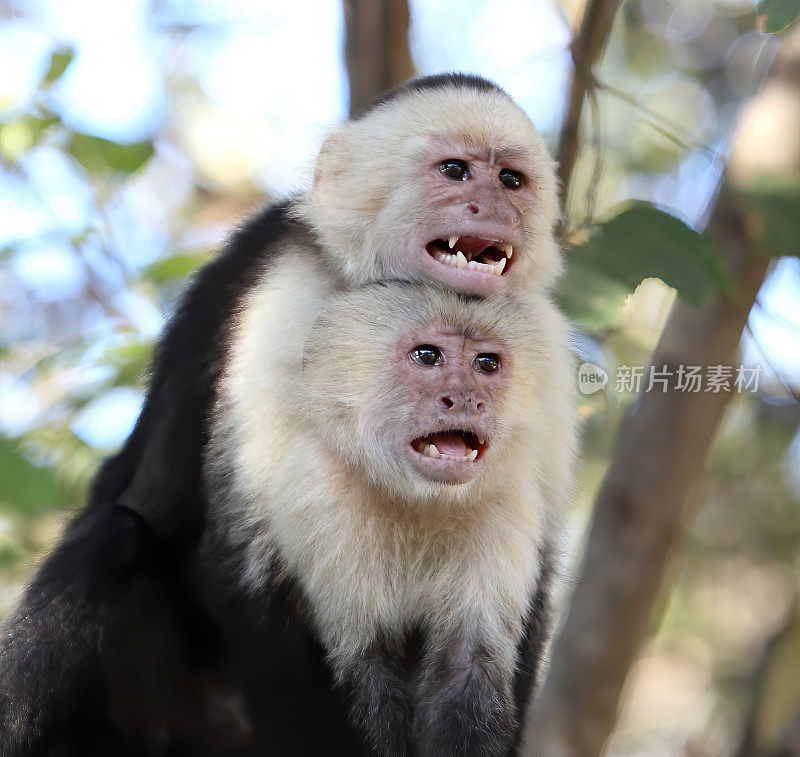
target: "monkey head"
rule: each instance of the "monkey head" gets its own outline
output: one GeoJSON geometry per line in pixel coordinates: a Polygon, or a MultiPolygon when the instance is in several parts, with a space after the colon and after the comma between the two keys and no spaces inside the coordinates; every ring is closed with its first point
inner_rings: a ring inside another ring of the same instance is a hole
{"type": "Polygon", "coordinates": [[[493,486],[544,438],[539,417],[547,411],[545,397],[553,394],[546,374],[548,345],[538,341],[540,327],[521,304],[502,295],[483,302],[422,285],[395,283],[369,286],[337,297],[313,329],[304,357],[299,415],[305,419],[306,433],[316,438],[333,468],[338,467],[401,500],[458,500],[493,486]]]}
{"type": "Polygon", "coordinates": [[[497,292],[518,281],[533,287],[548,288],[560,270],[560,254],[552,233],[558,213],[554,164],[529,118],[501,88],[476,76],[446,75],[416,79],[389,92],[360,118],[346,122],[325,141],[318,157],[312,190],[298,205],[301,217],[310,224],[341,274],[351,285],[386,280],[431,281],[462,293],[481,296],[497,292]]]}

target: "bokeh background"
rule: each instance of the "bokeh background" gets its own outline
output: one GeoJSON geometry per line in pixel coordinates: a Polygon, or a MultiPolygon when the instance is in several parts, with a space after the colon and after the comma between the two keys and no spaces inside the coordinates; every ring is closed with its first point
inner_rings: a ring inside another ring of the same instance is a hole
{"type": "MultiPolygon", "coordinates": [[[[315,151],[330,128],[348,115],[343,8],[331,0],[256,1],[252,0],[0,0],[0,617],[7,611],[44,551],[53,544],[103,456],[116,449],[131,429],[142,401],[149,352],[187,276],[217,249],[236,222],[257,205],[307,186],[315,151]]],[[[672,564],[646,646],[627,679],[624,711],[608,752],[614,755],[734,755],[749,728],[768,741],[792,726],[800,705],[800,626],[796,615],[800,561],[800,197],[793,184],[775,218],[774,261],[743,338],[742,365],[760,370],[759,387],[737,393],[724,418],[701,484],[694,493],[696,515],[672,564]]],[[[598,276],[572,264],[559,295],[574,323],[576,352],[612,376],[603,391],[580,396],[585,438],[570,525],[569,554],[577,554],[593,498],[607,464],[614,432],[635,395],[614,385],[619,365],[646,366],[678,289],[700,298],[720,283],[682,260],[670,260],[662,278],[640,275],[637,224],[659,225],[648,204],[631,214],[627,201],[645,201],[678,219],[664,234],[685,234],[692,253],[740,124],[743,104],[759,90],[781,41],[758,30],[753,4],[744,0],[627,0],[616,17],[581,134],[581,148],[568,195],[566,236],[580,250],[595,224],[617,220],[635,240],[613,247],[630,277],[598,276]]],[[[584,7],[581,0],[413,0],[408,43],[419,74],[460,69],[496,80],[523,106],[554,149],[568,94],[571,32],[584,7]]],[[[747,149],[760,153],[800,151],[799,116],[776,100],[761,138],[747,149]]]]}

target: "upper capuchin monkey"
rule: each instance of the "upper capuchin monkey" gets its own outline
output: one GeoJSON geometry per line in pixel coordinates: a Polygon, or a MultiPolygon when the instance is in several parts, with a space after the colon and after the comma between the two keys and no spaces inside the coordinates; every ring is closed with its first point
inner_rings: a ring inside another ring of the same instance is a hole
{"type": "Polygon", "coordinates": [[[362,753],[365,744],[383,755],[503,755],[513,748],[547,631],[547,593],[557,522],[568,494],[574,434],[571,373],[565,322],[542,294],[476,300],[412,283],[375,285],[334,296],[312,328],[295,376],[278,360],[292,337],[272,316],[274,292],[268,276],[249,293],[234,321],[229,354],[219,384],[204,472],[209,505],[208,524],[201,547],[199,575],[213,613],[223,624],[235,674],[247,693],[256,741],[264,750],[278,742],[287,754],[362,753]],[[361,738],[341,748],[328,728],[306,728],[329,711],[320,689],[347,700],[349,720],[361,738]],[[330,679],[310,696],[305,670],[317,670],[325,659],[330,679]],[[296,646],[310,634],[321,649],[296,646]],[[236,622],[245,606],[249,621],[236,622]]]}
{"type": "MultiPolygon", "coordinates": [[[[527,116],[499,87],[478,77],[444,75],[416,79],[390,92],[361,117],[341,125],[322,145],[310,191],[266,208],[243,226],[215,260],[198,272],[157,346],[143,410],[123,449],[101,467],[90,492],[88,505],[44,564],[0,634],[0,746],[4,755],[28,754],[60,716],[62,724],[89,681],[98,693],[117,659],[105,640],[127,638],[121,618],[154,617],[148,627],[168,628],[166,647],[178,649],[201,613],[186,595],[183,571],[209,516],[202,463],[215,427],[215,450],[224,437],[216,395],[240,374],[228,370],[241,355],[234,346],[272,334],[272,349],[261,350],[259,415],[242,420],[276,443],[283,437],[282,420],[297,401],[307,343],[316,343],[314,325],[329,304],[356,288],[391,279],[429,283],[443,302],[459,301],[448,291],[482,298],[467,306],[515,321],[517,330],[554,330],[542,337],[542,366],[565,344],[560,321],[548,316],[539,324],[511,311],[529,296],[545,308],[548,290],[561,266],[553,231],[557,210],[553,164],[527,116]],[[258,296],[258,320],[246,319],[254,296],[258,296]],[[156,570],[142,544],[159,554],[156,570]]],[[[423,661],[439,660],[444,670],[422,664],[418,700],[399,694],[369,666],[352,707],[371,713],[372,700],[410,708],[421,751],[436,749],[432,722],[459,691],[493,691],[507,703],[510,639],[518,638],[510,603],[499,616],[480,606],[453,626],[460,610],[447,614],[441,605],[444,653],[432,654],[440,636],[427,636],[419,651],[423,661]],[[466,658],[457,638],[477,640],[466,658]],[[484,636],[497,636],[484,654],[484,636]],[[466,682],[446,671],[465,670],[466,682]],[[487,676],[473,675],[476,661],[487,676]],[[362,696],[373,685],[375,697],[362,696]]],[[[440,490],[409,462],[405,489],[399,464],[367,440],[376,430],[362,416],[349,447],[369,449],[389,466],[374,483],[394,481],[398,500],[440,490]]],[[[173,710],[186,710],[185,676],[213,668],[216,641],[189,646],[169,656],[175,664],[173,710]]],[[[338,677],[353,681],[361,675],[351,664],[357,658],[349,641],[335,642],[335,614],[316,613],[319,637],[338,677]]],[[[461,484],[439,484],[441,491],[470,491],[485,499],[492,449],[477,442],[473,465],[488,472],[461,484]]],[[[474,569],[482,564],[477,546],[491,543],[475,530],[472,553],[458,540],[465,562],[475,561],[448,590],[484,590],[474,569]]],[[[222,685],[201,707],[215,713],[206,719],[237,720],[235,697],[222,685]]],[[[393,580],[366,563],[358,585],[381,600],[393,580]]],[[[554,384],[540,374],[542,403],[558,409],[568,380],[554,384]]],[[[538,430],[535,469],[552,453],[563,454],[564,445],[538,430]]],[[[514,721],[503,704],[491,718],[502,745],[514,721]]],[[[279,474],[264,457],[251,460],[253,481],[264,482],[279,474]]],[[[455,707],[460,724],[443,714],[441,734],[467,733],[470,719],[455,707]]],[[[370,305],[373,318],[393,316],[393,302],[376,291],[370,305]]],[[[446,575],[423,561],[408,568],[428,571],[431,586],[444,588],[446,575]]],[[[441,453],[463,450],[452,434],[430,442],[441,453]]],[[[147,712],[156,743],[170,718],[147,712]]],[[[564,488],[555,465],[551,487],[543,502],[556,501],[564,488]]],[[[299,681],[327,675],[328,662],[320,667],[290,674],[299,681]]],[[[517,574],[499,577],[493,591],[506,598],[517,574]]],[[[274,688],[253,686],[247,696],[274,700],[274,688]]],[[[383,620],[364,615],[364,627],[386,632],[383,620]]],[[[518,474],[516,506],[531,501],[518,474]]],[[[211,514],[215,528],[221,527],[220,498],[216,494],[211,514]]],[[[530,565],[522,571],[530,589],[538,569],[530,565]]],[[[388,625],[387,649],[394,648],[397,626],[388,625]]],[[[527,446],[510,447],[505,467],[527,446]]],[[[411,593],[425,606],[422,580],[411,593]]],[[[378,476],[377,457],[361,473],[378,476]]],[[[497,415],[500,431],[516,412],[497,415]]],[[[93,711],[81,715],[91,737],[93,711]]],[[[418,615],[420,632],[426,632],[430,618],[418,615]]],[[[441,460],[419,464],[458,469],[441,460]]],[[[498,516],[487,524],[497,529],[506,521],[498,516]]],[[[379,647],[363,648],[362,663],[379,647]]],[[[237,624],[222,620],[223,636],[237,624]]],[[[328,604],[338,604],[336,581],[328,604]]],[[[377,603],[386,613],[398,605],[377,603]]],[[[149,643],[136,652],[147,659],[149,643]]],[[[394,714],[385,728],[396,732],[394,714]]],[[[237,478],[249,475],[236,466],[237,478]]]]}

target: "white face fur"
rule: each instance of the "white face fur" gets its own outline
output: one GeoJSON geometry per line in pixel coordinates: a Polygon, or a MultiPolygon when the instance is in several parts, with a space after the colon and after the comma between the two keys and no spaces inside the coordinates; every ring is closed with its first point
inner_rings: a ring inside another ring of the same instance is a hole
{"type": "Polygon", "coordinates": [[[541,290],[550,286],[560,270],[560,254],[552,232],[558,215],[554,164],[534,127],[521,109],[505,93],[457,86],[410,91],[372,109],[364,117],[346,123],[329,137],[318,156],[314,186],[298,211],[317,233],[341,274],[350,285],[393,279],[438,282],[455,291],[482,296],[520,285],[541,290]]]}

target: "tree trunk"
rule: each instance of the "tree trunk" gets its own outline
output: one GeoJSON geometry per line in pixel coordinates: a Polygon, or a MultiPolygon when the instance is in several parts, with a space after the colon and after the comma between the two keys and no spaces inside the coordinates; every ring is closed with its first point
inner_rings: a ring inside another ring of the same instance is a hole
{"type": "Polygon", "coordinates": [[[407,0],[343,0],[346,30],[345,57],[350,89],[350,117],[358,116],[385,90],[413,76],[414,70],[408,44],[409,12],[407,0]]]}

